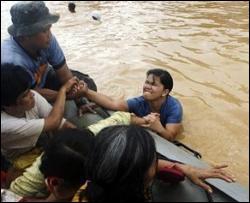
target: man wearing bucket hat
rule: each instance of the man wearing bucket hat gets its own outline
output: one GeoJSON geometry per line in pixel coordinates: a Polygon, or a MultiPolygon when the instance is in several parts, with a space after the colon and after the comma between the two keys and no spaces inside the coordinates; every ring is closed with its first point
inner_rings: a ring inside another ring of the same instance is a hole
{"type": "MultiPolygon", "coordinates": [[[[68,68],[64,54],[55,37],[50,30],[51,26],[58,21],[60,15],[51,14],[43,1],[29,1],[27,2],[19,2],[13,5],[10,10],[12,25],[8,27],[8,31],[11,36],[1,44],[1,64],[10,63],[21,66],[26,68],[27,72],[32,76],[32,82],[35,89],[49,101],[54,102],[57,96],[57,92],[64,83],[73,77],[73,72],[68,68]]],[[[94,81],[86,75],[78,72],[80,79],[87,80],[88,85],[92,86],[96,91],[96,87],[94,81]]],[[[67,94],[67,99],[77,99],[77,93],[67,94]]]]}

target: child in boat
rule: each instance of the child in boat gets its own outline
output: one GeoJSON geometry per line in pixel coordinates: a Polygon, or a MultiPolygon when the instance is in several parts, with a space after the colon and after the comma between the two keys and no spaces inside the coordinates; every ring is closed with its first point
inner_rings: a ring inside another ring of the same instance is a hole
{"type": "MultiPolygon", "coordinates": [[[[202,181],[206,178],[220,178],[230,182],[232,180],[231,176],[226,174],[221,168],[225,167],[225,166],[209,169],[200,169],[187,165],[171,162],[169,161],[157,160],[155,148],[153,139],[146,130],[140,127],[127,125],[131,122],[131,117],[129,113],[121,112],[116,112],[114,115],[93,125],[88,128],[93,134],[97,134],[97,140],[94,141],[94,146],[91,147],[91,154],[88,158],[88,177],[84,176],[86,180],[91,180],[96,181],[94,173],[103,170],[99,177],[106,181],[105,176],[109,171],[113,177],[113,171],[116,170],[120,176],[119,178],[125,177],[130,178],[129,181],[135,181],[134,186],[138,186],[137,179],[132,178],[134,171],[141,170],[139,174],[140,178],[145,175],[146,178],[145,185],[149,186],[152,180],[155,176],[155,170],[159,172],[165,167],[180,171],[188,177],[192,181],[207,190],[212,190],[209,186],[202,181]],[[105,126],[109,126],[110,123],[116,124],[120,123],[126,125],[109,127],[102,130],[105,126]],[[152,168],[152,174],[147,177],[148,172],[152,168]],[[111,160],[113,164],[108,164],[111,160]],[[100,170],[97,169],[99,165],[100,170]]],[[[48,147],[51,149],[55,149],[55,156],[51,153],[46,153],[46,158],[42,158],[42,162],[40,156],[33,165],[21,176],[16,179],[11,185],[11,190],[20,196],[29,197],[31,196],[47,198],[57,191],[55,188],[59,183],[63,184],[62,178],[61,174],[66,174],[68,173],[63,171],[69,169],[66,167],[59,167],[58,171],[55,166],[58,164],[53,161],[46,162],[47,159],[52,160],[58,160],[62,161],[61,166],[65,165],[70,166],[70,160],[62,158],[62,155],[58,154],[56,145],[55,147],[48,147]],[[46,168],[51,168],[50,174],[43,171],[45,162],[46,164],[46,168]],[[51,188],[47,192],[45,182],[52,184],[47,184],[47,188],[51,188]],[[53,184],[53,180],[57,180],[57,184],[53,184]],[[44,194],[40,192],[44,190],[44,194]]],[[[61,132],[65,136],[68,134],[67,142],[70,142],[71,138],[76,134],[83,134],[87,134],[86,132],[76,129],[72,133],[73,129],[69,129],[65,133],[61,132]]],[[[58,192],[54,197],[58,200],[62,200],[58,192]]],[[[78,139],[79,145],[84,144],[84,139],[78,139]]],[[[69,191],[72,191],[66,195],[72,194],[76,187],[72,187],[69,191]]],[[[70,179],[68,179],[68,186],[72,185],[70,179]]],[[[73,164],[70,172],[75,170],[73,164]]],[[[134,187],[130,191],[136,190],[134,187]]],[[[144,185],[143,181],[140,186],[144,185]]]]}
{"type": "Polygon", "coordinates": [[[66,128],[75,128],[75,126],[63,118],[66,95],[77,82],[75,77],[71,79],[64,85],[63,85],[58,94],[57,99],[53,107],[38,93],[30,89],[31,88],[30,75],[23,67],[12,64],[2,64],[1,67],[1,149],[3,156],[13,164],[13,173],[19,170],[22,172],[22,170],[30,165],[41,152],[40,148],[44,146],[50,135],[49,133],[56,130],[66,128]]]}
{"type": "MultiPolygon", "coordinates": [[[[57,131],[48,144],[43,153],[32,166],[23,175],[30,181],[24,182],[19,182],[20,185],[16,184],[14,189],[18,191],[18,186],[22,187],[29,191],[29,195],[21,193],[18,197],[24,197],[19,199],[20,202],[53,202],[58,201],[63,202],[70,201],[72,197],[82,184],[86,182],[85,160],[86,160],[90,151],[93,147],[94,141],[94,137],[91,131],[87,130],[71,129],[64,129],[66,130],[57,131]],[[34,186],[32,191],[31,185],[34,186]]],[[[11,198],[6,195],[6,199],[11,198]]]]}

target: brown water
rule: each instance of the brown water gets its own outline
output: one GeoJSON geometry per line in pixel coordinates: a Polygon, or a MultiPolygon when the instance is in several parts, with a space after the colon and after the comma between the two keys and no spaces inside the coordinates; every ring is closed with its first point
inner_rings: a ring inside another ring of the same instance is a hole
{"type": "MultiPolygon", "coordinates": [[[[174,88],[172,94],[180,100],[184,108],[184,131],[178,139],[200,152],[204,160],[210,163],[225,163],[230,165],[229,170],[235,174],[239,182],[249,188],[249,136],[249,85],[249,29],[249,6],[248,2],[99,2],[76,2],[76,13],[72,14],[67,9],[67,1],[46,3],[52,11],[60,13],[61,17],[58,23],[54,25],[52,29],[65,53],[69,67],[88,73],[94,78],[100,91],[116,98],[124,97],[125,98],[140,95],[146,71],[151,68],[160,68],[168,70],[174,78],[174,88]],[[100,13],[102,22],[98,22],[91,19],[90,14],[94,9],[100,13]]],[[[2,39],[8,36],[6,30],[10,22],[9,9],[13,2],[1,2],[1,33],[2,39]]]]}

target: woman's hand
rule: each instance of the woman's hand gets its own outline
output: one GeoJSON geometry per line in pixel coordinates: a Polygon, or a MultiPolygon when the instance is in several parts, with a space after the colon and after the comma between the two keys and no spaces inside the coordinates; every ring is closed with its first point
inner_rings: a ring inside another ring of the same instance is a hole
{"type": "Polygon", "coordinates": [[[147,124],[143,125],[143,126],[148,128],[156,132],[158,132],[160,128],[161,130],[163,127],[160,121],[160,115],[157,113],[151,113],[146,116],[142,118],[146,121],[147,124]]]}
{"type": "Polygon", "coordinates": [[[188,165],[180,164],[176,164],[176,168],[178,168],[195,184],[201,187],[207,191],[211,193],[212,193],[212,188],[207,184],[203,181],[207,178],[218,178],[224,180],[228,182],[235,182],[235,177],[228,173],[224,170],[222,169],[228,167],[227,165],[219,165],[209,169],[204,169],[198,168],[188,165]]]}

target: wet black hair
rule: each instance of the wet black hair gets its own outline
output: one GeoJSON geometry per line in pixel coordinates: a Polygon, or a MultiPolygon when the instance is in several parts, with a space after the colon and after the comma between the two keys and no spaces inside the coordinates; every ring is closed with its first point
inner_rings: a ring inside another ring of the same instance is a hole
{"type": "Polygon", "coordinates": [[[79,188],[86,180],[86,170],[85,163],[86,165],[86,160],[90,151],[93,147],[95,137],[94,136],[91,131],[83,129],[66,129],[59,131],[57,131],[50,141],[48,145],[45,149],[44,153],[41,160],[40,170],[43,174],[45,178],[50,177],[54,177],[61,178],[64,179],[63,186],[67,188],[79,188]]]}
{"type": "Polygon", "coordinates": [[[16,65],[9,63],[4,63],[6,64],[1,64],[1,109],[3,110],[4,106],[8,106],[15,105],[17,101],[17,98],[28,89],[31,88],[32,80],[30,74],[26,71],[24,67],[17,65],[16,65]]]}
{"type": "Polygon", "coordinates": [[[71,12],[75,12],[75,7],[76,7],[75,3],[71,2],[69,2],[68,5],[68,10],[71,12]]]}
{"type": "Polygon", "coordinates": [[[156,159],[156,150],[155,143],[152,137],[144,128],[137,126],[125,126],[114,126],[103,129],[97,136],[93,150],[88,159],[87,166],[87,177],[89,181],[86,191],[81,194],[87,197],[88,202],[104,202],[109,201],[116,202],[145,201],[144,191],[145,187],[145,180],[148,171],[156,159]]]}
{"type": "Polygon", "coordinates": [[[173,81],[172,77],[168,71],[161,69],[152,69],[147,72],[147,76],[149,76],[151,74],[160,78],[161,83],[164,85],[165,89],[168,89],[170,93],[171,89],[172,91],[173,85],[173,81]]]}

